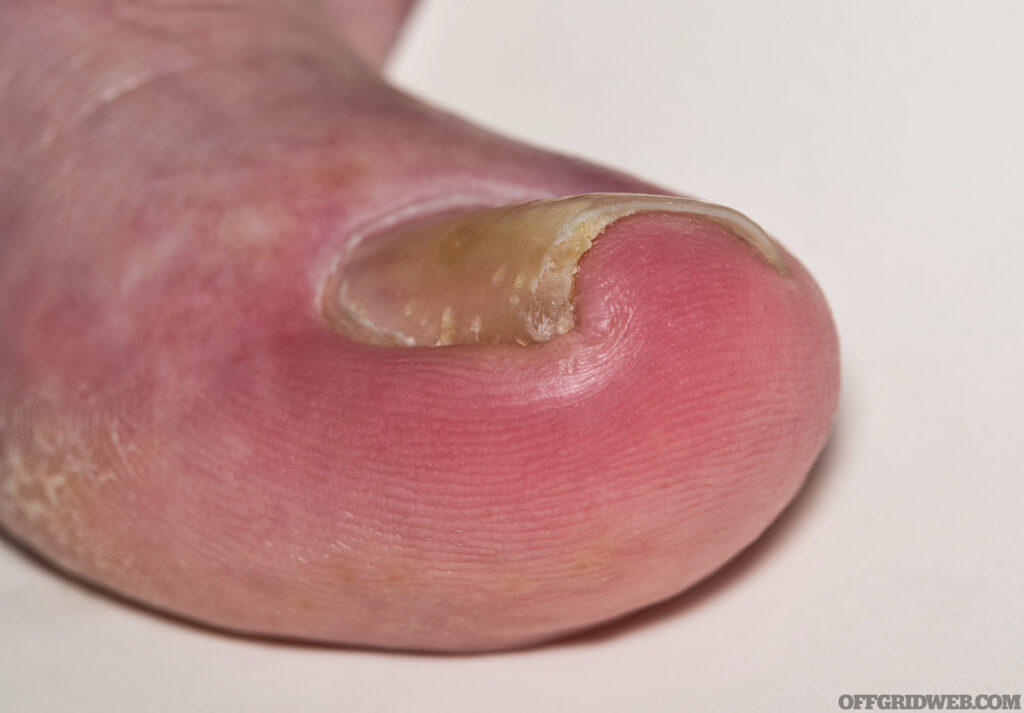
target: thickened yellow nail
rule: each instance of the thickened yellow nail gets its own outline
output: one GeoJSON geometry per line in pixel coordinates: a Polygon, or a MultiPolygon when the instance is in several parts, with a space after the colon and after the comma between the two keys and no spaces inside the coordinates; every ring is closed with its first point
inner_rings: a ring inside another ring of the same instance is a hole
{"type": "Polygon", "coordinates": [[[757,223],[728,208],[683,198],[635,194],[590,194],[472,211],[362,239],[328,275],[322,294],[324,316],[334,329],[356,341],[379,346],[437,346],[478,343],[539,344],[568,331],[576,324],[572,296],[575,276],[580,259],[606,227],[622,217],[641,212],[672,212],[698,215],[717,220],[750,245],[780,273],[785,273],[778,249],[757,223]]]}

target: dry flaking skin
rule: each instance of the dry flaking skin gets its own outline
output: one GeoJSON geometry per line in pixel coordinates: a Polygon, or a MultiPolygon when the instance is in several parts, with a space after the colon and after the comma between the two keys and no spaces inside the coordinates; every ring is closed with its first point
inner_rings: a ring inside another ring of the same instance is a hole
{"type": "Polygon", "coordinates": [[[322,293],[322,311],[332,327],[352,340],[379,346],[438,346],[475,343],[540,344],[575,327],[573,284],[581,257],[610,223],[641,211],[682,213],[710,218],[726,226],[780,273],[785,273],[777,247],[758,225],[733,209],[683,198],[637,194],[596,193],[478,210],[401,228],[356,243],[328,275],[322,293]]]}

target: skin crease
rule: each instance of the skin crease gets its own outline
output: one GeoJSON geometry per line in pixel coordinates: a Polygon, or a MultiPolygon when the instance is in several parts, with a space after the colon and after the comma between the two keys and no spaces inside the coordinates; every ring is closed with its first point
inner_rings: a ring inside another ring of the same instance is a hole
{"type": "Polygon", "coordinates": [[[480,651],[530,644],[594,625],[673,595],[712,572],[757,537],[794,495],[827,437],[839,392],[837,337],[825,299],[805,269],[784,250],[784,277],[720,224],[699,217],[646,212],[614,222],[583,258],[576,281],[576,328],[539,346],[477,345],[406,349],[368,347],[330,332],[317,309],[316,292],[331,260],[355,234],[396,211],[499,204],[591,192],[663,192],[634,178],[495,137],[393,90],[343,42],[343,33],[369,38],[357,50],[371,65],[381,59],[407,4],[310,3],[249,0],[204,7],[184,2],[14,2],[0,12],[0,411],[0,522],[8,533],[64,570],[148,605],[229,630],[330,642],[437,651],[480,651]]]}

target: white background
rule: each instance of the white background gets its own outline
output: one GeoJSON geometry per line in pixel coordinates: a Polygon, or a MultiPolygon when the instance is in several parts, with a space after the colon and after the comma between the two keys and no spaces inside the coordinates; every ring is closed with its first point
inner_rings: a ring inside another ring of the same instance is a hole
{"type": "Polygon", "coordinates": [[[1024,334],[1024,78],[1024,3],[908,1],[759,3],[751,1],[431,0],[414,17],[390,71],[397,82],[442,105],[520,138],[602,161],[676,189],[742,209],[778,237],[814,272],[833,306],[843,345],[843,403],[833,440],[804,493],[765,537],[715,577],[670,603],[588,636],[534,650],[481,657],[429,657],[276,645],[220,636],[131,609],[67,582],[0,542],[0,711],[25,711],[540,711],[836,710],[843,692],[1024,692],[1024,460],[1021,456],[1024,334]]]}

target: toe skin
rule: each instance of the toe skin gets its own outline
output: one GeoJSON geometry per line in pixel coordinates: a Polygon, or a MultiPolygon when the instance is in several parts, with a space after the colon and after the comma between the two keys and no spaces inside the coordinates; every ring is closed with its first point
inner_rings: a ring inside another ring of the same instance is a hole
{"type": "Polygon", "coordinates": [[[64,410],[9,417],[4,431],[6,496],[4,521],[14,532],[69,570],[146,603],[217,626],[245,632],[375,646],[457,651],[496,649],[543,640],[616,617],[675,594],[711,572],[758,536],[795,493],[827,436],[838,393],[836,334],[823,296],[802,266],[786,253],[784,277],[721,224],[700,218],[651,212],[616,221],[582,259],[576,287],[577,328],[540,346],[482,345],[404,349],[371,347],[342,339],[311,316],[288,320],[269,312],[271,323],[238,338],[237,347],[193,356],[188,378],[108,402],[63,400],[64,410]]]}

